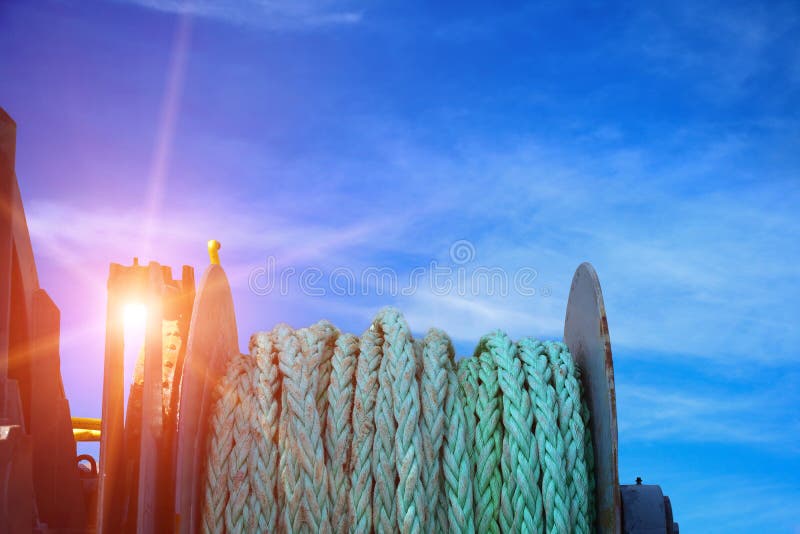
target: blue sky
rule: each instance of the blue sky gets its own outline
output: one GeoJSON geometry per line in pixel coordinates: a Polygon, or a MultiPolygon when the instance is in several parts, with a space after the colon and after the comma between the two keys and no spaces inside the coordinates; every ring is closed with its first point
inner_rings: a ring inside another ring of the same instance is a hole
{"type": "Polygon", "coordinates": [[[10,2],[0,4],[0,103],[18,122],[17,169],[42,282],[62,310],[62,370],[74,414],[100,416],[106,265],[139,258],[203,269],[206,239],[222,241],[222,261],[231,279],[243,346],[249,334],[283,320],[299,326],[323,317],[359,333],[382,303],[401,306],[416,333],[436,324],[451,333],[461,354],[468,354],[479,335],[500,326],[516,336],[560,337],[571,275],[580,261],[592,261],[603,284],[615,358],[618,398],[621,480],[660,483],[670,497],[684,532],[800,532],[800,454],[799,279],[800,185],[800,9],[796,3],[541,3],[405,2],[140,0],[10,2]],[[409,295],[378,295],[368,289],[355,296],[309,296],[293,284],[287,294],[258,295],[250,289],[252,274],[274,257],[278,269],[390,268],[403,277],[433,261],[452,266],[451,244],[468,239],[474,255],[464,268],[536,269],[535,295],[437,294],[424,283],[409,295]]]}

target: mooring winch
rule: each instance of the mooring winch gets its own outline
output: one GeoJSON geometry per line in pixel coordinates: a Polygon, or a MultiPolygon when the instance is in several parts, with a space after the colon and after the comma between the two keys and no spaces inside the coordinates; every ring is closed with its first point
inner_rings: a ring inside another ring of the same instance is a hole
{"type": "Polygon", "coordinates": [[[472,359],[456,360],[445,334],[436,332],[415,342],[400,314],[383,310],[360,339],[324,325],[298,330],[282,327],[253,337],[250,354],[241,355],[231,288],[218,256],[219,242],[209,241],[210,262],[196,287],[193,268],[183,265],[180,279],[160,263],[113,265],[109,269],[102,419],[72,417],[59,372],[59,310],[39,284],[14,166],[16,125],[0,108],[0,425],[0,530],[4,532],[193,532],[209,530],[203,506],[245,507],[245,518],[222,519],[221,531],[308,530],[322,516],[326,531],[360,531],[356,521],[334,521],[332,510],[351,510],[346,502],[338,509],[330,484],[334,474],[303,480],[303,468],[339,470],[345,488],[354,488],[352,451],[365,424],[374,437],[369,452],[368,499],[381,503],[386,495],[396,496],[386,518],[369,506],[371,529],[404,531],[453,530],[456,522],[478,532],[486,523],[514,531],[541,524],[550,532],[581,531],[580,506],[559,508],[548,495],[566,495],[581,477],[579,457],[592,460],[585,469],[592,531],[607,533],[677,533],[669,500],[657,485],[619,485],[614,374],[608,324],[598,277],[589,262],[576,269],[569,295],[562,344],[529,339],[512,341],[500,332],[483,337],[472,359]],[[209,500],[209,443],[214,439],[245,465],[250,463],[250,450],[258,448],[259,425],[269,425],[280,474],[264,491],[252,488],[242,497],[236,469],[226,470],[223,502],[209,500]],[[124,410],[123,308],[132,299],[147,305],[147,319],[143,354],[124,410]],[[451,503],[447,491],[474,491],[437,474],[449,445],[465,467],[470,482],[487,477],[489,501],[473,493],[470,504],[451,503]],[[255,413],[240,436],[215,419],[227,397],[238,399],[230,408],[231,418],[255,413]],[[543,454],[549,437],[537,429],[551,428],[557,466],[533,462],[532,455],[543,454]],[[248,502],[281,504],[274,524],[248,508],[248,502]],[[327,445],[322,430],[341,407],[345,423],[327,445]],[[293,501],[295,492],[322,482],[320,502],[293,501]],[[76,440],[100,441],[100,458],[77,454],[76,440]],[[295,487],[290,458],[317,451],[300,469],[295,487]],[[590,439],[567,447],[556,433],[573,431],[590,439]],[[496,425],[487,445],[476,445],[475,431],[496,425]],[[423,482],[433,480],[442,487],[436,503],[418,499],[438,493],[423,482]],[[377,408],[367,410],[356,392],[360,385],[377,408]],[[564,487],[553,487],[547,473],[563,476],[564,487]],[[339,388],[329,376],[341,371],[347,377],[339,388]],[[442,386],[426,401],[428,380],[442,386]],[[463,418],[465,431],[447,434],[463,418]],[[533,465],[545,474],[518,472],[533,465]],[[495,471],[486,471],[484,458],[497,465],[495,471]],[[369,365],[363,355],[370,351],[377,357],[369,365]],[[572,379],[581,397],[567,390],[572,379]],[[579,413],[586,406],[580,422],[566,415],[579,413]],[[511,511],[520,509],[531,518],[519,518],[511,511]],[[337,452],[340,441],[350,445],[337,452]],[[257,416],[274,409],[269,418],[257,416]]]}

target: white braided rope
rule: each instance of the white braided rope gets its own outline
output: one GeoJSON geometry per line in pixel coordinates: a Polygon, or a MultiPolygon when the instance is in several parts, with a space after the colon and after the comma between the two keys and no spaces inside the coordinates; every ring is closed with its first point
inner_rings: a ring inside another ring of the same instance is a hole
{"type": "Polygon", "coordinates": [[[330,385],[328,391],[327,418],[325,438],[325,451],[328,464],[329,490],[331,506],[331,524],[334,532],[346,532],[350,529],[351,520],[349,503],[351,483],[351,448],[353,432],[352,420],[355,374],[359,346],[357,337],[351,334],[345,334],[338,337],[332,359],[330,385]]]}
{"type": "MultiPolygon", "coordinates": [[[[384,340],[382,348],[383,354],[378,372],[378,388],[374,411],[375,433],[372,452],[372,470],[375,483],[372,502],[373,526],[376,532],[392,532],[396,527],[396,482],[397,472],[395,462],[395,440],[396,426],[394,416],[393,395],[392,391],[394,380],[393,358],[390,353],[391,349],[384,340]]],[[[376,320],[372,326],[385,339],[385,334],[380,321],[376,320]]]]}
{"type": "Polygon", "coordinates": [[[330,383],[330,377],[332,370],[332,359],[339,332],[330,322],[322,320],[309,328],[314,332],[318,351],[318,362],[316,375],[314,378],[316,382],[316,402],[317,412],[320,417],[320,431],[321,435],[325,435],[325,430],[328,401],[328,391],[330,383]]]}
{"type": "Polygon", "coordinates": [[[252,517],[252,530],[264,532],[276,525],[280,509],[277,494],[279,449],[278,444],[278,419],[280,411],[280,380],[277,359],[277,349],[273,344],[274,336],[270,333],[262,332],[252,336],[250,342],[250,351],[254,358],[255,369],[253,373],[254,413],[252,418],[254,441],[251,452],[249,473],[251,490],[249,501],[252,517]]]}
{"type": "Polygon", "coordinates": [[[371,502],[374,482],[370,457],[372,451],[375,429],[373,414],[378,388],[378,373],[382,352],[382,338],[372,330],[368,330],[361,336],[359,356],[357,366],[352,418],[353,436],[351,459],[352,470],[350,503],[351,533],[372,532],[372,515],[371,502]]]}
{"type": "Polygon", "coordinates": [[[328,480],[320,431],[320,419],[316,409],[316,383],[313,378],[318,367],[321,342],[316,333],[310,329],[302,329],[289,335],[281,347],[279,359],[283,379],[285,423],[281,453],[286,455],[285,462],[281,457],[282,469],[281,475],[286,502],[284,513],[287,532],[330,532],[330,523],[326,489],[328,480]],[[310,349],[308,354],[304,354],[301,348],[301,337],[310,349]]]}
{"type": "Polygon", "coordinates": [[[241,355],[238,359],[241,364],[236,366],[238,372],[232,385],[235,392],[235,402],[232,433],[233,437],[233,444],[229,458],[227,479],[228,491],[228,503],[225,509],[225,524],[228,532],[242,532],[252,527],[251,522],[251,514],[249,505],[250,483],[248,470],[252,447],[252,429],[251,420],[253,409],[253,400],[251,375],[255,363],[250,355],[241,355]]]}
{"type": "Polygon", "coordinates": [[[226,373],[217,386],[215,395],[217,399],[211,416],[210,427],[213,431],[209,435],[205,468],[204,496],[201,511],[201,530],[205,533],[223,533],[225,526],[225,512],[228,501],[229,490],[227,482],[229,471],[230,456],[233,448],[233,440],[235,421],[235,411],[238,399],[237,380],[247,365],[244,356],[236,355],[230,361],[226,373]]]}

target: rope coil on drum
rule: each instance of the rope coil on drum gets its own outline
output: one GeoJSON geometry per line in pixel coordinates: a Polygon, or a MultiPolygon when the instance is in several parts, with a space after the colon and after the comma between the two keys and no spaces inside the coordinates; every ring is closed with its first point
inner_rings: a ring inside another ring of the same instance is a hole
{"type": "Polygon", "coordinates": [[[283,324],[250,337],[250,354],[234,354],[218,387],[207,436],[201,528],[205,532],[401,532],[405,533],[462,532],[590,533],[593,525],[593,462],[588,410],[582,396],[579,372],[565,344],[524,338],[515,343],[500,330],[482,337],[472,357],[456,361],[452,344],[446,333],[432,328],[422,341],[415,341],[403,316],[392,307],[380,311],[362,337],[341,333],[326,321],[296,331],[283,324]]]}

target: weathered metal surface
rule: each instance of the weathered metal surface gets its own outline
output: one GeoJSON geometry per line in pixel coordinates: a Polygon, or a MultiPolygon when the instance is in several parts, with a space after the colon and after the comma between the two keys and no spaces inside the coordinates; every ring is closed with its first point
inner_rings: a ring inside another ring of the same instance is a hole
{"type": "Polygon", "coordinates": [[[19,425],[2,425],[0,429],[0,479],[5,487],[4,491],[0,492],[0,532],[11,534],[30,533],[35,523],[33,509],[34,496],[31,469],[31,447],[30,438],[19,425]]]}
{"type": "Polygon", "coordinates": [[[607,320],[600,284],[594,268],[588,263],[583,263],[577,269],[573,278],[567,306],[564,331],[564,339],[580,370],[584,390],[591,415],[590,425],[593,441],[595,463],[597,532],[605,534],[619,534],[621,530],[621,510],[618,475],[618,437],[613,364],[607,320]]]}
{"type": "Polygon", "coordinates": [[[123,283],[124,267],[113,263],[109,270],[104,369],[103,398],[102,405],[100,455],[98,473],[97,526],[97,534],[112,534],[120,531],[124,496],[123,446],[124,430],[124,358],[123,296],[117,292],[118,284],[123,283]]]}
{"type": "MultiPolygon", "coordinates": [[[[33,459],[28,475],[32,479],[24,483],[32,485],[27,528],[37,528],[40,519],[54,529],[80,528],[85,526],[83,499],[74,458],[76,453],[72,432],[69,407],[61,382],[59,347],[59,311],[47,294],[40,287],[24,210],[14,167],[15,159],[16,125],[6,112],[0,109],[0,417],[5,425],[18,425],[28,445],[14,450],[33,459]]],[[[0,493],[27,491],[12,484],[0,487],[0,493]]]]}
{"type": "Polygon", "coordinates": [[[202,489],[200,484],[202,471],[201,459],[205,458],[206,438],[208,434],[207,425],[212,405],[214,390],[225,370],[226,363],[239,349],[233,301],[227,277],[220,265],[210,265],[206,270],[199,284],[193,308],[181,378],[180,397],[178,408],[178,425],[176,449],[175,501],[175,532],[190,533],[199,532],[199,511],[202,489]]]}
{"type": "Polygon", "coordinates": [[[147,320],[145,337],[144,378],[142,393],[142,417],[140,425],[140,442],[138,496],[136,531],[140,533],[162,532],[165,527],[161,495],[166,489],[166,482],[162,484],[159,475],[163,457],[168,451],[162,450],[163,436],[164,403],[162,386],[163,311],[164,282],[161,267],[158,263],[152,262],[147,267],[147,288],[146,292],[147,312],[147,320]]]}
{"type": "Polygon", "coordinates": [[[183,280],[174,280],[169,267],[152,262],[147,266],[139,265],[136,259],[131,266],[111,264],[108,283],[108,306],[100,463],[99,470],[98,531],[112,533],[123,531],[153,532],[166,530],[172,516],[174,477],[173,450],[175,423],[172,407],[177,396],[177,383],[173,381],[174,369],[180,366],[180,354],[183,341],[168,343],[176,349],[163,350],[165,340],[186,334],[180,332],[180,324],[188,322],[194,294],[193,269],[183,266],[183,280]],[[122,308],[128,302],[142,302],[146,303],[148,319],[144,341],[145,349],[132,386],[128,412],[123,422],[123,371],[122,308]],[[165,351],[170,357],[168,366],[163,365],[165,351]],[[167,334],[164,328],[168,324],[173,326],[167,334]]]}
{"type": "Polygon", "coordinates": [[[33,306],[32,345],[29,359],[31,396],[30,403],[30,432],[32,444],[34,485],[38,515],[42,522],[54,527],[78,529],[86,526],[87,520],[83,495],[76,462],[77,450],[73,435],[69,403],[65,395],[60,373],[59,339],[60,335],[60,312],[46,292],[40,289],[33,294],[33,306]]]}
{"type": "Polygon", "coordinates": [[[87,532],[93,532],[96,524],[97,498],[98,476],[98,469],[96,461],[91,455],[84,454],[76,457],[76,463],[78,466],[79,477],[84,498],[84,508],[87,519],[87,532]]]}
{"type": "Polygon", "coordinates": [[[5,391],[8,364],[11,306],[11,286],[13,246],[13,230],[12,215],[13,211],[12,194],[14,175],[14,166],[16,135],[16,124],[4,110],[0,107],[0,418],[4,417],[5,391]]]}
{"type": "Polygon", "coordinates": [[[620,486],[620,493],[622,506],[623,528],[623,534],[678,534],[678,526],[673,521],[671,506],[668,498],[664,496],[659,485],[648,485],[637,484],[620,486]]]}

